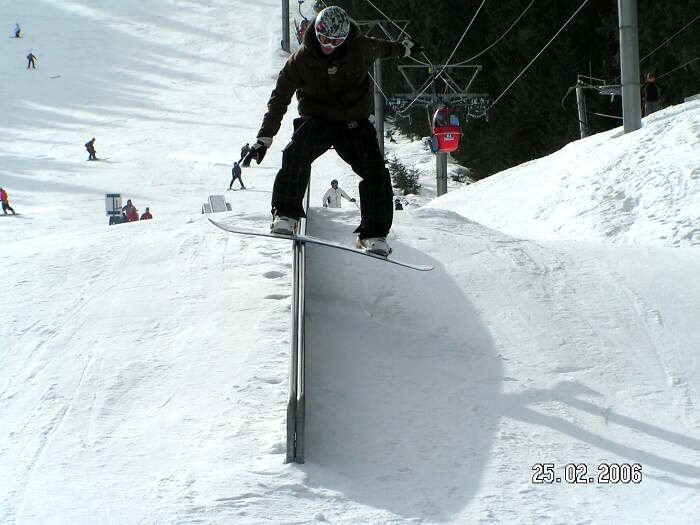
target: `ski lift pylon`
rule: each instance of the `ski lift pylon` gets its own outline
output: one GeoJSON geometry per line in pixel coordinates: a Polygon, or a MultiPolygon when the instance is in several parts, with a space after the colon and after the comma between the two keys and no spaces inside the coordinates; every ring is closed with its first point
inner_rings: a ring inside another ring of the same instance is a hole
{"type": "Polygon", "coordinates": [[[299,44],[301,44],[303,40],[304,34],[306,30],[310,23],[310,21],[303,13],[301,9],[302,5],[305,0],[298,0],[298,11],[301,19],[298,23],[295,19],[294,22],[296,33],[296,37],[299,44]]]}

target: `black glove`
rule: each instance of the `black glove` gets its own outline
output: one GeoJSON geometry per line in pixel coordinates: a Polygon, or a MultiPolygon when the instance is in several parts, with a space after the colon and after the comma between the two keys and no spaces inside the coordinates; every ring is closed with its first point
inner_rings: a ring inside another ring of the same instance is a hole
{"type": "Polygon", "coordinates": [[[350,201],[351,202],[355,203],[356,201],[356,199],[355,198],[351,198],[350,201]]]}
{"type": "Polygon", "coordinates": [[[404,57],[409,57],[414,56],[419,53],[423,52],[424,49],[420,43],[411,39],[406,39],[401,42],[405,48],[405,52],[404,57]]]}
{"type": "Polygon", "coordinates": [[[258,137],[257,140],[243,160],[242,164],[244,168],[245,167],[249,167],[252,160],[256,160],[257,164],[260,164],[264,157],[266,153],[267,149],[272,142],[272,139],[267,137],[258,137]]]}

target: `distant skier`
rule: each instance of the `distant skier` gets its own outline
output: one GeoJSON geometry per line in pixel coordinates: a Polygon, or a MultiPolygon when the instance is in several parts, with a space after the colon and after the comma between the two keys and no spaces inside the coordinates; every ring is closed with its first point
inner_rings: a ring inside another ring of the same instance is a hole
{"type": "Polygon", "coordinates": [[[148,220],[153,218],[151,213],[149,207],[146,207],[145,212],[141,215],[140,220],[148,220]]]}
{"type": "Polygon", "coordinates": [[[280,127],[282,118],[296,92],[300,117],[294,120],[294,131],[291,141],[283,150],[282,163],[273,187],[271,232],[291,235],[303,213],[302,200],[309,182],[311,163],[332,146],[363,180],[358,184],[362,205],[361,218],[356,245],[362,249],[386,256],[391,251],[386,241],[393,215],[391,179],[379,149],[375,128],[368,119],[372,106],[372,83],[367,73],[377,58],[410,56],[423,49],[415,42],[406,38],[402,43],[365,37],[343,9],[337,6],[330,6],[321,10],[306,31],[300,48],[288,58],[279,75],[254,145],[243,161],[243,167],[249,166],[251,161],[261,162],[280,127]]]}
{"type": "Polygon", "coordinates": [[[2,188],[0,186],[0,200],[2,204],[2,208],[4,215],[7,215],[7,210],[11,211],[13,215],[17,215],[14,209],[10,206],[7,192],[2,188]]]}
{"type": "Polygon", "coordinates": [[[16,23],[14,31],[14,38],[21,38],[21,29],[18,23],[16,23]]]}
{"type": "Polygon", "coordinates": [[[659,90],[656,81],[655,76],[653,72],[649,72],[646,77],[646,81],[642,86],[642,98],[644,106],[644,116],[647,116],[659,110],[659,90]]]}
{"type": "Polygon", "coordinates": [[[122,208],[122,212],[125,217],[127,222],[139,221],[138,211],[129,198],[126,205],[122,208]]]}
{"type": "Polygon", "coordinates": [[[89,154],[88,162],[89,161],[97,160],[96,153],[94,145],[95,141],[94,137],[84,145],[89,154]]]}
{"type": "Polygon", "coordinates": [[[27,68],[28,69],[30,69],[30,67],[36,70],[35,61],[37,58],[31,51],[26,57],[28,61],[27,68]]]}
{"type": "Polygon", "coordinates": [[[247,156],[251,149],[249,143],[247,143],[242,147],[241,152],[241,156],[239,160],[239,163],[243,161],[243,159],[247,156]]]}
{"type": "Polygon", "coordinates": [[[403,210],[403,206],[399,197],[396,197],[394,200],[394,209],[397,210],[403,210]]]}
{"type": "Polygon", "coordinates": [[[229,187],[231,191],[233,183],[237,178],[239,182],[242,189],[246,189],[244,185],[241,177],[242,171],[238,161],[234,163],[232,170],[232,178],[229,187]]]}
{"type": "Polygon", "coordinates": [[[323,207],[337,208],[341,208],[341,197],[345,198],[351,202],[356,202],[356,199],[349,196],[345,191],[338,187],[338,181],[334,179],[331,182],[331,188],[328,189],[323,198],[323,207]]]}

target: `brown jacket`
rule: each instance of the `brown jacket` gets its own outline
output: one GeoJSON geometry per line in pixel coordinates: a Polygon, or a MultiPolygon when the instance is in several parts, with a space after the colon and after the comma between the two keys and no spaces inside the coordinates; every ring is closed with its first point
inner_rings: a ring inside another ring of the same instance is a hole
{"type": "Polygon", "coordinates": [[[280,127],[282,118],[296,91],[299,114],[303,117],[316,117],[334,121],[368,119],[373,107],[372,84],[368,72],[377,58],[399,57],[404,55],[405,48],[402,44],[368,37],[361,34],[357,25],[353,23],[346,41],[329,56],[323,54],[318,44],[312,22],[304,36],[302,46],[288,58],[278,77],[276,86],[269,99],[267,111],[257,137],[274,137],[280,127]]]}

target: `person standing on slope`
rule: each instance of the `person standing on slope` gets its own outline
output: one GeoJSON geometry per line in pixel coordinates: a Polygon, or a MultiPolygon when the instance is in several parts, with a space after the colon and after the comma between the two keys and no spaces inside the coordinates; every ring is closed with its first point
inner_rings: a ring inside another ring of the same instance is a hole
{"type": "Polygon", "coordinates": [[[373,105],[372,83],[367,73],[376,59],[407,56],[423,50],[416,42],[407,39],[400,43],[366,37],[343,9],[337,6],[329,6],[319,12],[305,33],[301,47],[287,59],[268,102],[268,108],[255,142],[243,162],[246,168],[254,158],[260,164],[279,129],[292,97],[296,93],[300,118],[295,119],[292,140],[283,151],[281,168],[276,176],[272,197],[272,233],[292,234],[300,217],[304,214],[302,200],[309,182],[311,163],[332,146],[360,177],[361,221],[356,242],[359,248],[385,256],[391,252],[386,240],[393,218],[391,179],[379,149],[375,128],[368,119],[373,105]]]}
{"type": "Polygon", "coordinates": [[[89,154],[89,156],[88,161],[97,160],[96,155],[95,146],[94,148],[95,138],[93,138],[85,144],[85,147],[89,154]]]}
{"type": "Polygon", "coordinates": [[[323,207],[337,208],[341,208],[341,197],[345,198],[351,202],[356,202],[356,200],[348,195],[345,191],[338,187],[338,181],[334,179],[331,182],[331,188],[328,189],[323,198],[323,207]]]}
{"type": "Polygon", "coordinates": [[[2,188],[0,186],[0,199],[2,206],[3,214],[6,215],[8,210],[12,212],[13,215],[17,215],[16,214],[15,210],[10,206],[7,192],[2,188]]]}
{"type": "Polygon", "coordinates": [[[232,178],[229,186],[229,190],[232,190],[232,185],[237,178],[240,183],[241,189],[246,189],[243,183],[241,178],[242,172],[239,162],[234,162],[232,170],[232,178]]]}
{"type": "Polygon", "coordinates": [[[14,31],[14,38],[21,38],[21,29],[18,23],[16,23],[14,31]]]}
{"type": "Polygon", "coordinates": [[[35,61],[37,58],[31,51],[26,57],[28,61],[27,68],[28,69],[30,69],[30,67],[36,70],[35,61]]]}
{"type": "Polygon", "coordinates": [[[659,109],[659,90],[656,81],[655,76],[653,72],[649,72],[646,77],[646,81],[642,86],[642,98],[643,102],[644,116],[647,116],[655,112],[659,109]]]}

